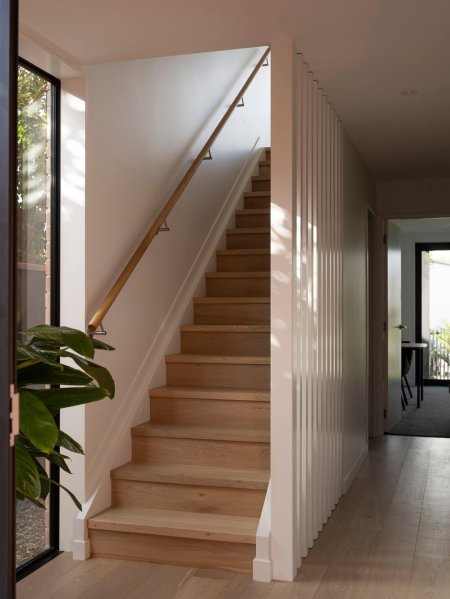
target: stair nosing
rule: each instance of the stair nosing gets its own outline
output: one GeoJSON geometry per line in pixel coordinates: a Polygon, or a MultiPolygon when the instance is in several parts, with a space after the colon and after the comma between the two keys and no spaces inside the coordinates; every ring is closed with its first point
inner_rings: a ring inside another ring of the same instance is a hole
{"type": "Polygon", "coordinates": [[[219,541],[255,544],[258,518],[242,516],[232,516],[195,512],[187,512],[172,510],[161,510],[145,508],[132,508],[134,519],[129,517],[124,522],[122,514],[127,514],[131,508],[111,507],[88,519],[88,529],[93,530],[105,530],[138,534],[149,534],[179,538],[190,538],[219,541]],[[166,521],[151,523],[151,518],[156,516],[165,517],[166,521]],[[244,524],[247,528],[251,527],[251,531],[241,532],[244,524]],[[217,525],[222,520],[222,526],[217,525]],[[146,517],[149,522],[144,522],[146,517]],[[191,523],[186,522],[190,519],[191,523]]]}
{"type": "Polygon", "coordinates": [[[270,234],[270,227],[243,227],[241,228],[229,228],[225,231],[227,235],[243,234],[270,234]]]}
{"type": "Polygon", "coordinates": [[[204,303],[209,304],[218,304],[222,303],[231,304],[237,303],[248,304],[253,303],[266,304],[270,304],[270,296],[212,296],[208,297],[200,297],[194,298],[194,304],[200,304],[204,303]]]}
{"type": "Polygon", "coordinates": [[[270,365],[270,356],[264,356],[232,355],[210,354],[177,353],[165,355],[166,363],[181,363],[204,364],[222,364],[265,365],[270,365]]]}
{"type": "Polygon", "coordinates": [[[245,209],[239,209],[235,210],[235,214],[239,216],[265,215],[270,215],[270,211],[271,212],[269,208],[247,208],[249,209],[243,208],[245,209]]]}
{"type": "Polygon", "coordinates": [[[189,325],[180,325],[180,331],[185,332],[220,332],[243,333],[247,332],[252,333],[270,333],[270,325],[236,324],[189,324],[189,325]]]}
{"type": "Polygon", "coordinates": [[[217,279],[240,279],[263,278],[270,278],[270,271],[215,271],[213,272],[206,272],[205,275],[206,278],[217,279]]]}
{"type": "Polygon", "coordinates": [[[236,249],[230,249],[216,250],[216,256],[230,256],[249,255],[249,256],[256,255],[254,256],[261,255],[270,255],[270,248],[240,248],[236,249]]]}
{"type": "Polygon", "coordinates": [[[244,197],[270,197],[271,193],[271,191],[269,190],[265,190],[261,191],[258,191],[244,192],[244,197]]]}
{"type": "Polygon", "coordinates": [[[258,490],[266,490],[270,476],[269,470],[257,469],[240,470],[229,468],[205,467],[180,465],[176,464],[154,465],[136,462],[131,462],[111,470],[111,480],[122,480],[146,483],[150,482],[166,484],[204,486],[227,488],[238,488],[258,490]]]}
{"type": "Polygon", "coordinates": [[[229,401],[269,402],[270,402],[270,392],[257,389],[253,390],[237,388],[226,388],[222,387],[218,388],[198,387],[176,387],[168,385],[149,389],[149,397],[156,397],[182,399],[209,399],[229,401]]]}
{"type": "Polygon", "coordinates": [[[270,430],[264,431],[252,429],[226,427],[222,428],[207,426],[200,427],[191,425],[181,424],[163,424],[147,422],[132,427],[131,431],[132,437],[154,437],[172,439],[182,439],[205,440],[265,444],[270,443],[270,430]],[[250,434],[254,435],[253,439],[250,434]]]}

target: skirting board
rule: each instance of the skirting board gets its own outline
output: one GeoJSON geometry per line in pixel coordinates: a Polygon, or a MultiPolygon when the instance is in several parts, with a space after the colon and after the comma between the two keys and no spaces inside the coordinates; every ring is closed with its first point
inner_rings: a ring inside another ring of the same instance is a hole
{"type": "Polygon", "coordinates": [[[253,562],[253,580],[261,582],[271,582],[272,578],[271,543],[271,482],[269,481],[268,487],[256,535],[256,556],[253,562]]]}
{"type": "Polygon", "coordinates": [[[344,476],[343,485],[343,489],[344,495],[348,491],[353,482],[357,475],[359,470],[368,454],[368,446],[366,445],[358,458],[354,463],[349,472],[344,476]]]}

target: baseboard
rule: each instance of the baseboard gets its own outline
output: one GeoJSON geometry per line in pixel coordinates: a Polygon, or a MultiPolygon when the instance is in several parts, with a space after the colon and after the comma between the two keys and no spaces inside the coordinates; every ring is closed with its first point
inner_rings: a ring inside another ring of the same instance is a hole
{"type": "Polygon", "coordinates": [[[261,582],[271,582],[272,578],[271,543],[271,482],[269,482],[256,536],[256,556],[253,562],[253,580],[261,582]]]}
{"type": "Polygon", "coordinates": [[[73,559],[77,561],[85,561],[90,558],[91,553],[90,548],[90,540],[88,539],[86,540],[74,540],[72,544],[73,555],[73,559]]]}
{"type": "Polygon", "coordinates": [[[361,452],[359,456],[349,471],[344,477],[343,482],[343,493],[346,494],[357,475],[359,470],[368,454],[368,448],[367,444],[361,452]]]}
{"type": "MultiPolygon", "coordinates": [[[[152,386],[152,381],[164,359],[168,347],[175,335],[177,335],[184,315],[191,304],[197,288],[201,283],[209,263],[214,259],[215,251],[225,234],[226,225],[233,215],[235,209],[242,197],[247,185],[264,149],[258,138],[249,152],[248,156],[235,180],[225,201],[199,251],[161,325],[133,380],[128,388],[128,394],[121,399],[121,406],[110,423],[105,438],[125,439],[131,444],[130,429],[135,423],[144,399],[148,402],[148,391],[152,386]]],[[[91,480],[101,481],[103,472],[109,472],[123,461],[117,453],[111,453],[101,446],[90,456],[87,474],[91,480]]],[[[104,495],[98,486],[83,507],[83,511],[77,518],[84,521],[99,511],[106,508],[104,495]]]]}

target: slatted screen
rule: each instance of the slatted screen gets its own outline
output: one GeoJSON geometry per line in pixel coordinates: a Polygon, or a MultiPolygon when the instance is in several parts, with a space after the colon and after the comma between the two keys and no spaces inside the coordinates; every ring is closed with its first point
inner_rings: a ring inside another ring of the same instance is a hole
{"type": "Polygon", "coordinates": [[[297,490],[298,560],[308,552],[342,493],[342,292],[342,129],[341,124],[330,103],[302,58],[298,55],[297,76],[297,170],[295,324],[294,347],[297,376],[296,388],[297,490]]]}

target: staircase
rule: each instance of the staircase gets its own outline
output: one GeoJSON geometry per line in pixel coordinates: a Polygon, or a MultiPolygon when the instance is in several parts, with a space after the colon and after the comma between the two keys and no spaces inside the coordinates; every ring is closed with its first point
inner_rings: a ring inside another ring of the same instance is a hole
{"type": "Polygon", "coordinates": [[[227,230],[227,249],[217,251],[217,272],[206,273],[206,297],[194,298],[194,324],[181,326],[181,354],[166,356],[166,386],[150,390],[150,421],[132,428],[132,461],[112,471],[112,506],[88,521],[92,555],[191,566],[250,572],[255,554],[256,532],[269,478],[270,300],[270,148],[259,164],[259,175],[252,177],[252,192],[244,193],[244,210],[236,210],[234,229],[227,230]]]}

